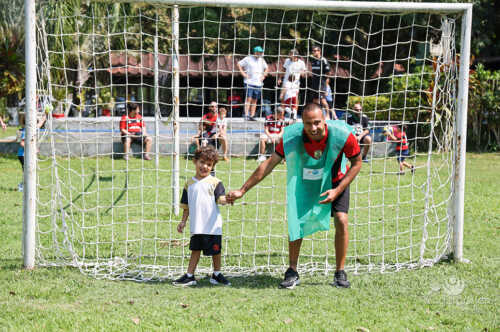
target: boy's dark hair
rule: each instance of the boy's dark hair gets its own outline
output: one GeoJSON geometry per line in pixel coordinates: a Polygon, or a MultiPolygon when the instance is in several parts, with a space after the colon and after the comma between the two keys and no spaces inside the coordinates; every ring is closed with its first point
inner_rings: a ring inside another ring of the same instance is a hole
{"type": "Polygon", "coordinates": [[[127,109],[128,107],[128,112],[130,112],[136,110],[139,106],[138,104],[134,102],[130,102],[129,104],[128,102],[127,109]]]}
{"type": "Polygon", "coordinates": [[[194,160],[200,160],[211,161],[213,162],[213,166],[215,166],[218,161],[218,152],[213,146],[209,145],[208,146],[202,147],[197,149],[194,154],[194,160]]]}

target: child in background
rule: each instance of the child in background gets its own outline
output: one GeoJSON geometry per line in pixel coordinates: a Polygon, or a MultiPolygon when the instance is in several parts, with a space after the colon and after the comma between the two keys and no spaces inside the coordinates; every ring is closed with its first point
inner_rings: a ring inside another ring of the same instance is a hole
{"type": "Polygon", "coordinates": [[[298,101],[297,103],[300,84],[298,74],[288,75],[288,80],[283,83],[283,85],[280,96],[280,100],[282,101],[282,106],[290,116],[292,120],[297,120],[298,101]]]}
{"type": "Polygon", "coordinates": [[[177,227],[178,232],[182,233],[186,225],[188,216],[190,220],[190,231],[191,235],[190,244],[191,255],[188,266],[187,273],[172,283],[177,286],[191,286],[196,285],[196,280],[194,274],[202,251],[205,256],[212,256],[213,264],[213,273],[210,279],[210,283],[230,286],[230,282],[225,278],[221,272],[222,217],[217,204],[226,204],[225,192],[225,188],[220,180],[211,175],[211,172],[218,160],[218,154],[214,147],[210,146],[206,146],[196,150],[193,161],[195,165],[196,175],[186,182],[182,195],[181,202],[181,207],[183,210],[182,220],[177,227]]]}
{"type": "Polygon", "coordinates": [[[400,129],[396,126],[386,126],[383,130],[383,134],[387,137],[389,141],[396,143],[396,147],[397,159],[399,163],[400,175],[404,175],[404,167],[411,169],[411,172],[414,173],[414,166],[406,162],[405,160],[409,155],[409,147],[407,137],[405,131],[402,129],[400,129]]]}
{"type": "MultiPolygon", "coordinates": [[[[22,167],[23,172],[24,170],[24,157],[25,135],[25,117],[24,113],[19,112],[19,122],[20,128],[17,133],[17,141],[20,145],[18,149],[17,155],[22,167]]],[[[24,180],[18,184],[18,191],[23,192],[23,187],[24,180]]]]}
{"type": "Polygon", "coordinates": [[[226,161],[230,160],[227,158],[228,152],[227,129],[227,110],[222,107],[218,109],[218,116],[216,122],[216,135],[215,137],[220,141],[222,148],[224,152],[223,159],[226,161]]]}
{"type": "MultiPolygon", "coordinates": [[[[19,112],[19,123],[20,127],[18,131],[16,136],[16,140],[20,145],[18,149],[17,155],[22,167],[23,171],[24,171],[25,134],[25,112],[19,112]]],[[[48,107],[46,107],[46,112],[41,115],[39,114],[37,117],[37,129],[39,129],[44,125],[47,118],[47,113],[53,111],[48,107]]],[[[18,185],[18,191],[23,192],[24,186],[24,178],[18,185]]]]}

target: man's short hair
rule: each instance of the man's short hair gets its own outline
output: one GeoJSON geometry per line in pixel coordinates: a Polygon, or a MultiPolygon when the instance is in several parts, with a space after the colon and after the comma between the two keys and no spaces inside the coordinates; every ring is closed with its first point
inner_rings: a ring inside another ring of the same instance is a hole
{"type": "Polygon", "coordinates": [[[312,50],[316,50],[317,49],[321,51],[321,47],[317,45],[314,45],[312,48],[312,50]]]}
{"type": "Polygon", "coordinates": [[[304,108],[302,114],[312,111],[319,110],[321,111],[322,109],[320,105],[316,103],[308,103],[304,108]]]}
{"type": "Polygon", "coordinates": [[[136,109],[140,107],[139,106],[137,103],[133,102],[129,102],[127,106],[128,112],[130,112],[136,110],[136,109]]]}
{"type": "Polygon", "coordinates": [[[289,54],[291,55],[289,56],[298,56],[300,55],[297,49],[292,49],[289,54]]]}
{"type": "Polygon", "coordinates": [[[216,149],[212,146],[210,145],[206,145],[208,146],[198,148],[195,152],[194,155],[194,160],[201,160],[210,161],[212,162],[214,166],[218,161],[218,153],[216,149]]]}

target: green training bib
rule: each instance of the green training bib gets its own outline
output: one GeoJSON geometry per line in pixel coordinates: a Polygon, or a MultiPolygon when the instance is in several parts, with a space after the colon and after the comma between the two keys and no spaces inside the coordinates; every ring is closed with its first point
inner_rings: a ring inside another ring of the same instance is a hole
{"type": "MultiPolygon", "coordinates": [[[[306,152],[303,141],[303,123],[297,123],[285,128],[283,139],[285,157],[287,162],[287,211],[289,240],[293,241],[314,233],[318,231],[329,230],[331,210],[331,203],[325,204],[319,204],[320,200],[325,199],[319,195],[332,188],[332,177],[331,170],[337,156],[341,152],[348,137],[353,129],[343,121],[331,121],[326,121],[328,129],[327,145],[323,153],[317,152],[317,159],[313,158],[306,152]]],[[[345,174],[347,158],[342,154],[341,169],[345,174]]]]}

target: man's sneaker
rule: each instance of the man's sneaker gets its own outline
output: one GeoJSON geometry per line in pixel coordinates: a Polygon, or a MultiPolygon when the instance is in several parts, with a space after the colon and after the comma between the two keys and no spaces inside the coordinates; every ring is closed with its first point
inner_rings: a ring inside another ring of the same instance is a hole
{"type": "Polygon", "coordinates": [[[363,161],[361,162],[368,163],[371,161],[369,159],[365,158],[361,160],[363,161]]]}
{"type": "Polygon", "coordinates": [[[282,288],[293,289],[295,286],[300,284],[299,274],[291,268],[288,268],[285,274],[284,280],[279,284],[279,287],[282,288]]]}
{"type": "Polygon", "coordinates": [[[213,273],[210,279],[210,283],[215,285],[219,285],[230,286],[231,284],[224,276],[221,272],[217,276],[214,274],[213,273]]]}
{"type": "Polygon", "coordinates": [[[123,159],[125,160],[129,160],[129,155],[128,154],[124,154],[123,159]]]}
{"type": "Polygon", "coordinates": [[[332,286],[334,286],[338,288],[350,288],[350,283],[347,279],[347,275],[344,270],[339,270],[335,272],[334,276],[334,280],[332,286]]]}
{"type": "Polygon", "coordinates": [[[250,115],[248,120],[252,121],[256,121],[258,120],[254,118],[256,117],[251,116],[250,115]]]}
{"type": "Polygon", "coordinates": [[[266,161],[266,157],[265,155],[261,155],[259,156],[257,161],[260,163],[266,161]]]}
{"type": "Polygon", "coordinates": [[[173,285],[178,286],[193,286],[197,283],[195,278],[193,274],[190,278],[187,274],[184,274],[183,276],[173,282],[173,285]]]}

